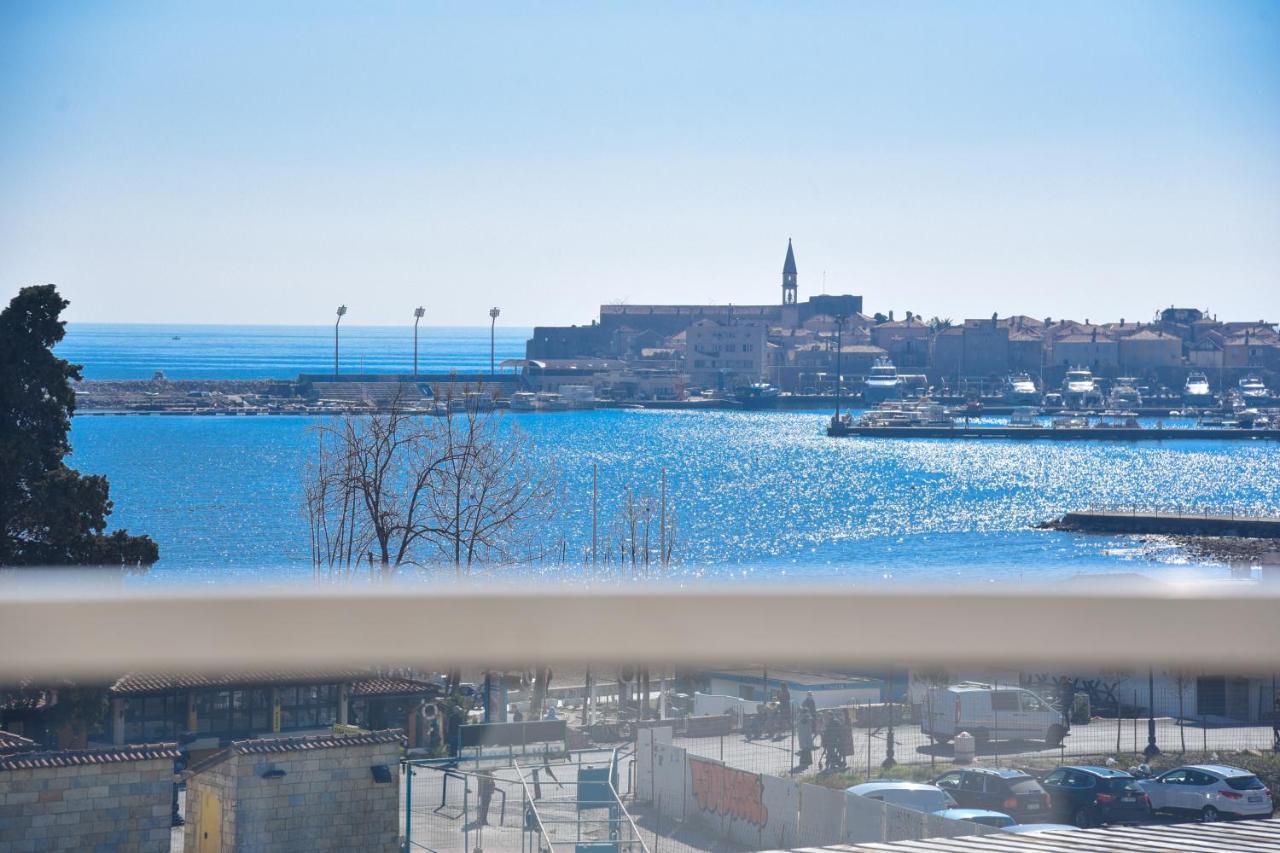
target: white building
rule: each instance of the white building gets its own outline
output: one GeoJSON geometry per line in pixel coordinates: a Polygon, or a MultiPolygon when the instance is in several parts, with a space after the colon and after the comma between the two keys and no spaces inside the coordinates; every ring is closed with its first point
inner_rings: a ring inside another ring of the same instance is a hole
{"type": "Polygon", "coordinates": [[[685,337],[686,358],[685,365],[692,387],[731,390],[762,381],[766,372],[767,338],[768,327],[766,323],[749,321],[721,323],[710,320],[700,320],[687,329],[685,337]]]}

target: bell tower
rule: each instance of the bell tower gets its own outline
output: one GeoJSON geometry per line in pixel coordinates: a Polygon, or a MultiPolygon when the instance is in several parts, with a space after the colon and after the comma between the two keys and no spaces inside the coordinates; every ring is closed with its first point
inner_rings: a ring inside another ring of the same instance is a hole
{"type": "Polygon", "coordinates": [[[782,273],[782,306],[796,305],[798,296],[797,269],[790,237],[787,250],[782,273]]]}

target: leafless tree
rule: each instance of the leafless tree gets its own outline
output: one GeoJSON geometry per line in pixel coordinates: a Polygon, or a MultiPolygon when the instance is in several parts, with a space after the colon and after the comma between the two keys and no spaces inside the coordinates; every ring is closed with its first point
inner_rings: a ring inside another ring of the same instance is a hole
{"type": "Polygon", "coordinates": [[[317,428],[318,450],[305,484],[306,513],[310,522],[312,561],[317,578],[342,579],[355,575],[366,559],[372,577],[388,577],[406,565],[450,564],[461,577],[478,562],[514,560],[533,527],[550,520],[554,508],[552,472],[531,463],[529,443],[515,426],[501,423],[501,414],[478,404],[452,415],[432,418],[406,409],[397,397],[385,413],[347,417],[317,428]]]}

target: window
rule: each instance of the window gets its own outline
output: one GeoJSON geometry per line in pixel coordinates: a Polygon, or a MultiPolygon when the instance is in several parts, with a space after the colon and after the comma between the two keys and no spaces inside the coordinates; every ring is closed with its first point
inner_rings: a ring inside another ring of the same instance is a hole
{"type": "Polygon", "coordinates": [[[965,773],[961,785],[961,790],[972,792],[982,792],[984,788],[984,784],[985,774],[975,773],[965,773]]]}
{"type": "Polygon", "coordinates": [[[1187,780],[1187,771],[1183,770],[1174,770],[1161,776],[1157,781],[1163,784],[1185,784],[1187,780]]]}
{"type": "MultiPolygon", "coordinates": [[[[144,742],[176,737],[181,726],[185,726],[185,719],[179,719],[177,696],[172,695],[133,698],[126,701],[125,710],[125,741],[130,742],[144,742]]],[[[185,718],[185,700],[180,704],[185,718]]]]}
{"type": "Polygon", "coordinates": [[[991,693],[991,703],[993,711],[1002,712],[1015,712],[1019,710],[1019,706],[1018,693],[1013,691],[1000,691],[991,693]]]}
{"type": "Polygon", "coordinates": [[[281,729],[294,729],[325,727],[334,724],[337,718],[338,685],[327,684],[323,685],[305,685],[294,688],[286,688],[281,691],[281,729]]]}
{"type": "Polygon", "coordinates": [[[1024,692],[1021,694],[1022,702],[1022,710],[1032,712],[1043,712],[1049,710],[1044,702],[1034,694],[1029,692],[1024,692]]]}
{"type": "Polygon", "coordinates": [[[963,774],[960,772],[953,772],[942,775],[937,781],[936,785],[941,788],[946,789],[956,789],[960,787],[961,781],[963,774]]]}
{"type": "Polygon", "coordinates": [[[1067,771],[1061,769],[1060,768],[1047,776],[1044,780],[1045,784],[1060,785],[1064,784],[1067,773],[1067,771]]]}

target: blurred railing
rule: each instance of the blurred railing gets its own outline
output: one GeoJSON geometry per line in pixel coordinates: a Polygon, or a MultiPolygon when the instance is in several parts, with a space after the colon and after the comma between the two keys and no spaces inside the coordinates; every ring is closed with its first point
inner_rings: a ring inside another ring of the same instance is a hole
{"type": "Polygon", "coordinates": [[[0,603],[0,678],[117,676],[121,671],[200,671],[412,664],[503,666],[527,661],[708,663],[804,661],[866,667],[908,661],[918,665],[1065,666],[1104,662],[1110,666],[1168,666],[1268,672],[1280,665],[1280,583],[1127,583],[1115,580],[1059,585],[932,587],[915,589],[862,587],[640,588],[604,591],[542,587],[477,590],[404,584],[339,588],[68,591],[7,586],[0,603]]]}

